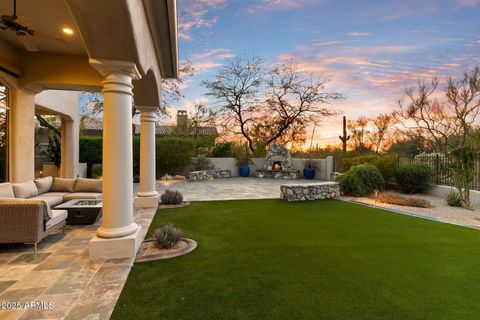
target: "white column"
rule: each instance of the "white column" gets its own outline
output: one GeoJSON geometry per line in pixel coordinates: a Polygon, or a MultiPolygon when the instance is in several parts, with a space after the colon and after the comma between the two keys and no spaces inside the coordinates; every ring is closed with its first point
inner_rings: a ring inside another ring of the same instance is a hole
{"type": "Polygon", "coordinates": [[[79,153],[78,155],[79,137],[79,126],[78,121],[73,121],[73,120],[62,117],[61,124],[61,176],[65,178],[76,178],[78,171],[78,162],[79,153]]]}
{"type": "Polygon", "coordinates": [[[131,111],[132,103],[132,78],[139,76],[134,63],[111,61],[94,61],[89,62],[105,77],[103,84],[104,107],[103,116],[104,125],[103,130],[103,196],[102,225],[97,231],[97,236],[90,241],[90,255],[91,259],[106,258],[104,259],[134,257],[141,241],[140,234],[140,228],[133,220],[133,202],[132,127],[131,111]]]}
{"type": "Polygon", "coordinates": [[[158,195],[155,184],[156,180],[155,165],[156,165],[155,142],[155,132],[156,114],[154,111],[158,108],[142,107],[137,107],[141,112],[140,120],[141,124],[140,129],[140,191],[138,192],[134,203],[136,207],[141,208],[143,207],[154,208],[158,207],[158,195]]]}

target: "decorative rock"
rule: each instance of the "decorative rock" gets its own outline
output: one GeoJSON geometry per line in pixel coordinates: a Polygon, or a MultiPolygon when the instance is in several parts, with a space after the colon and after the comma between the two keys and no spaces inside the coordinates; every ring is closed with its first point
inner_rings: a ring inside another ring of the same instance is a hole
{"type": "Polygon", "coordinates": [[[340,187],[338,183],[334,182],[323,182],[319,183],[300,185],[281,185],[280,190],[282,199],[288,201],[318,200],[329,199],[334,198],[340,196],[340,187]]]}

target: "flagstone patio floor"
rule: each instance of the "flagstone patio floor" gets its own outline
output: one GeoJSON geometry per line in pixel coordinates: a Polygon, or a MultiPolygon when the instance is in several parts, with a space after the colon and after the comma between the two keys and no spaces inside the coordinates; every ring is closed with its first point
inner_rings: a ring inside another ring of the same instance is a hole
{"type": "MultiPolygon", "coordinates": [[[[100,226],[100,221],[93,225],[81,226],[66,226],[65,233],[51,236],[40,242],[38,253],[34,255],[32,245],[0,245],[0,319],[4,320],[17,319],[109,319],[133,263],[133,259],[122,259],[92,262],[89,258],[88,251],[88,242],[95,234],[95,230],[100,226]],[[43,303],[43,305],[36,304],[30,305],[34,301],[43,303]]],[[[142,226],[142,231],[145,235],[155,213],[153,209],[146,210],[142,209],[135,212],[135,222],[142,226]]]]}

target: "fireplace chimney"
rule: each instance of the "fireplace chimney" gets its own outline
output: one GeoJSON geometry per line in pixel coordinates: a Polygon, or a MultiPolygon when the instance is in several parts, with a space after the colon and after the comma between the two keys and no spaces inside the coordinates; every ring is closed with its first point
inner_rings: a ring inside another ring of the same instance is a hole
{"type": "Polygon", "coordinates": [[[177,113],[177,127],[185,127],[187,124],[188,118],[187,111],[185,110],[178,110],[177,113]]]}

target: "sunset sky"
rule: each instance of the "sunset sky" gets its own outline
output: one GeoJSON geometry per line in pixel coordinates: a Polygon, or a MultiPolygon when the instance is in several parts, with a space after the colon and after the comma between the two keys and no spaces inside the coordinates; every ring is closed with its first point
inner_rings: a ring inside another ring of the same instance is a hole
{"type": "MultiPolygon", "coordinates": [[[[202,80],[211,78],[228,58],[258,56],[271,63],[293,60],[303,70],[327,77],[331,80],[330,89],[342,92],[345,96],[344,101],[336,102],[330,107],[340,110],[351,120],[359,116],[371,116],[395,109],[406,87],[410,87],[420,78],[430,77],[437,74],[441,77],[461,75],[466,70],[480,64],[480,0],[405,0],[401,1],[387,0],[376,1],[340,0],[261,0],[257,1],[195,0],[178,0],[179,12],[179,60],[190,59],[197,71],[196,75],[185,83],[184,92],[187,98],[175,106],[179,109],[190,109],[195,100],[204,99],[204,89],[199,85],[202,80]]],[[[315,141],[321,144],[337,143],[341,128],[341,117],[324,120],[320,130],[316,130],[315,141]]]]}

